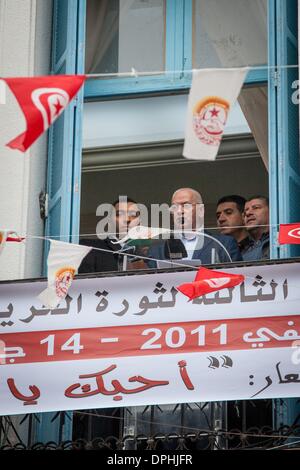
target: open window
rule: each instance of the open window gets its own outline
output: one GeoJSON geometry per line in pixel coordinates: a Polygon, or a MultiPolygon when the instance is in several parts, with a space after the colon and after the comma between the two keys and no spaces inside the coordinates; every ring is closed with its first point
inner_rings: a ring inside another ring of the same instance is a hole
{"type": "Polygon", "coordinates": [[[117,1],[87,0],[85,71],[96,75],[85,87],[83,164],[81,203],[81,234],[95,234],[97,223],[96,211],[100,202],[113,202],[120,195],[126,195],[148,206],[152,203],[169,203],[172,192],[179,187],[196,187],[203,195],[206,207],[206,227],[216,228],[215,208],[216,200],[227,194],[240,194],[248,197],[252,194],[268,194],[268,88],[267,84],[268,42],[268,0],[256,0],[250,4],[245,0],[225,0],[221,2],[213,0],[123,0],[117,1]],[[216,162],[212,163],[186,161],[181,157],[187,95],[193,68],[236,67],[255,66],[249,72],[239,100],[241,111],[236,119],[232,136],[229,128],[216,162]],[[160,96],[149,96],[150,92],[160,96]],[[98,192],[90,188],[101,188],[98,192]],[[122,96],[130,99],[116,99],[122,96]]]}
{"type": "Polygon", "coordinates": [[[87,0],[85,73],[95,74],[95,79],[88,82],[85,91],[85,98],[96,99],[107,96],[123,95],[188,89],[191,82],[191,69],[196,68],[249,66],[259,67],[248,74],[247,83],[256,83],[267,80],[267,8],[268,0],[255,0],[251,2],[243,0],[164,0],[87,0]]]}
{"type": "MultiPolygon", "coordinates": [[[[84,125],[84,145],[82,166],[81,217],[80,232],[85,235],[95,236],[98,222],[97,209],[100,203],[113,203],[120,195],[124,195],[150,208],[151,204],[170,204],[171,194],[180,187],[191,187],[201,192],[205,205],[205,228],[217,234],[216,225],[216,203],[223,195],[238,194],[247,198],[254,194],[268,194],[268,180],[267,163],[263,159],[240,106],[237,104],[231,115],[216,161],[212,162],[200,162],[184,159],[182,155],[185,110],[187,103],[187,95],[133,99],[85,104],[84,125]]],[[[257,91],[256,87],[252,87],[251,93],[257,91]]]]}

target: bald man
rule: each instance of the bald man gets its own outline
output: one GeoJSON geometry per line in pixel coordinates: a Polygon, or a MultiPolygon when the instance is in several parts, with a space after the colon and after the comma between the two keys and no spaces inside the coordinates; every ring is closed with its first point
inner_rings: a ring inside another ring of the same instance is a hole
{"type": "MultiPolygon", "coordinates": [[[[213,235],[204,229],[204,215],[205,211],[202,197],[200,193],[192,188],[180,188],[174,192],[171,202],[170,210],[174,225],[174,238],[179,239],[181,243],[179,246],[185,247],[181,251],[183,255],[183,259],[192,260],[199,260],[199,264],[211,264],[242,260],[237,243],[232,236],[220,235],[213,235]]],[[[149,257],[160,259],[172,258],[172,246],[174,243],[164,239],[161,243],[153,246],[149,251],[149,257]]],[[[149,262],[149,267],[156,267],[156,262],[149,262]]]]}

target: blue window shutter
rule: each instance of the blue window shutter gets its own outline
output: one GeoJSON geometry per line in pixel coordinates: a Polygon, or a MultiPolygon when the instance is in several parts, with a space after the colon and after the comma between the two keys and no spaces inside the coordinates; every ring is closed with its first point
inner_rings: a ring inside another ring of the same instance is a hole
{"type": "MultiPolygon", "coordinates": [[[[81,170],[81,125],[83,94],[82,90],[51,128],[49,134],[48,173],[47,179],[48,185],[48,217],[46,223],[46,236],[58,238],[65,241],[76,241],[79,230],[80,174],[81,170]]],[[[85,19],[85,0],[54,0],[53,25],[52,74],[77,74],[84,73],[84,41],[85,19]]]]}
{"type": "MultiPolygon", "coordinates": [[[[293,92],[292,83],[298,79],[298,67],[285,68],[286,65],[293,66],[298,64],[298,0],[269,0],[269,25],[270,29],[269,44],[269,65],[274,66],[269,73],[269,155],[270,161],[269,172],[271,208],[271,255],[275,258],[286,258],[300,255],[299,245],[284,245],[279,247],[277,243],[277,235],[280,223],[300,222],[300,170],[299,147],[299,105],[293,104],[292,99],[293,92]]],[[[283,425],[292,425],[299,413],[299,406],[298,399],[277,399],[274,416],[275,420],[274,425],[278,428],[283,425]]]]}
{"type": "Polygon", "coordinates": [[[269,0],[268,5],[268,21],[269,25],[268,46],[268,61],[269,65],[268,80],[268,112],[269,120],[268,124],[269,138],[269,186],[270,208],[270,258],[279,258],[279,249],[277,243],[277,239],[279,215],[278,192],[278,140],[277,136],[278,130],[278,98],[277,94],[278,82],[278,75],[276,67],[277,63],[277,36],[276,13],[276,0],[269,0]]]}
{"type": "MultiPolygon", "coordinates": [[[[81,142],[83,95],[83,89],[49,130],[47,182],[48,204],[48,217],[46,221],[45,236],[78,243],[80,211],[81,142]]],[[[53,5],[52,70],[53,75],[64,74],[79,74],[84,73],[84,49],[86,0],[54,0],[53,5]]],[[[36,441],[46,442],[53,441],[58,442],[72,439],[72,411],[61,414],[53,412],[39,414],[40,423],[36,424],[36,441]]],[[[45,245],[45,258],[46,258],[49,246],[45,245]]]]}
{"type": "Polygon", "coordinates": [[[300,222],[300,171],[299,148],[299,124],[298,105],[293,104],[292,95],[295,90],[292,86],[293,82],[298,79],[298,67],[292,67],[288,68],[284,66],[298,65],[297,0],[270,0],[271,7],[269,12],[271,17],[270,32],[270,62],[271,67],[269,73],[270,80],[269,93],[269,125],[270,157],[270,193],[272,204],[271,211],[272,237],[272,256],[284,258],[300,255],[300,245],[286,245],[279,247],[277,243],[278,223],[300,222]]]}
{"type": "MultiPolygon", "coordinates": [[[[279,172],[278,176],[279,188],[279,223],[300,222],[300,171],[299,148],[299,106],[292,102],[292,95],[294,91],[292,87],[293,82],[298,79],[298,67],[292,68],[279,68],[278,112],[278,166],[279,172]]],[[[277,45],[278,64],[283,66],[288,65],[298,65],[298,43],[297,0],[287,0],[278,2],[277,27],[278,32],[277,45]]],[[[299,256],[300,252],[299,245],[286,245],[280,248],[280,257],[286,257],[299,256]]]]}

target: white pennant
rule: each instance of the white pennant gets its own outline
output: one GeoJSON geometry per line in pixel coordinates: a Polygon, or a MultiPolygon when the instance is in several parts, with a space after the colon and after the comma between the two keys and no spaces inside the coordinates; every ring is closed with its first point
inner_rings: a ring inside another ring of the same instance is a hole
{"type": "Polygon", "coordinates": [[[48,286],[38,297],[45,307],[52,309],[57,307],[57,306],[66,296],[76,272],[84,257],[88,254],[92,247],[85,246],[68,243],[54,240],[50,240],[51,244],[47,260],[48,272],[48,286]]]}
{"type": "Polygon", "coordinates": [[[213,160],[216,158],[230,110],[231,110],[239,94],[249,68],[236,68],[234,69],[205,69],[194,71],[193,78],[188,101],[188,105],[183,156],[189,159],[204,160],[213,160]]]}

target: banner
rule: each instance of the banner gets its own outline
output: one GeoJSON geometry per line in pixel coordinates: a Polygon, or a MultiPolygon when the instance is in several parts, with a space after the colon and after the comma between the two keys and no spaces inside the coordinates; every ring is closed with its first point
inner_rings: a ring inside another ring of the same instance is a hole
{"type": "Polygon", "coordinates": [[[108,407],[233,400],[263,398],[300,397],[300,306],[299,297],[300,263],[291,263],[221,270],[228,273],[245,275],[244,283],[199,297],[191,301],[175,289],[176,285],[191,282],[195,276],[195,271],[117,276],[75,279],[65,300],[55,309],[46,309],[36,298],[39,291],[46,287],[46,282],[28,282],[0,283],[0,415],[6,415],[63,410],[104,408],[108,407]]]}

